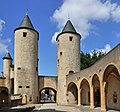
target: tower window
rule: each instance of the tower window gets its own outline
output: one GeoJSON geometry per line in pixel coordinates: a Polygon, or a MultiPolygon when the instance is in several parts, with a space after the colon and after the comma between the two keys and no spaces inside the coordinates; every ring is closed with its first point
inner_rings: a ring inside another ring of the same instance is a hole
{"type": "Polygon", "coordinates": [[[71,35],[69,38],[69,41],[72,41],[73,39],[73,37],[71,35]]]}
{"type": "Polygon", "coordinates": [[[38,67],[36,67],[36,71],[38,71],[38,67]]]}
{"type": "Polygon", "coordinates": [[[21,70],[21,67],[16,68],[19,70],[21,70]]]}
{"type": "Polygon", "coordinates": [[[60,55],[62,55],[62,52],[60,52],[60,55]]]}
{"type": "Polygon", "coordinates": [[[22,86],[19,86],[19,88],[22,88],[22,86]]]}
{"type": "Polygon", "coordinates": [[[23,32],[23,37],[26,37],[27,36],[27,32],[23,32]]]}
{"type": "Polygon", "coordinates": [[[30,88],[30,86],[26,86],[26,88],[30,88]]]}
{"type": "Polygon", "coordinates": [[[75,72],[71,70],[70,72],[69,70],[69,74],[71,74],[75,72]]]}

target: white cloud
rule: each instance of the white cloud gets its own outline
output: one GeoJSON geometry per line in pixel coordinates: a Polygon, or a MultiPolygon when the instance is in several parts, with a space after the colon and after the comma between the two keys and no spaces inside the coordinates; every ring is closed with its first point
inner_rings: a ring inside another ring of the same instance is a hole
{"type": "Polygon", "coordinates": [[[103,49],[96,49],[97,51],[101,51],[105,53],[107,53],[112,49],[110,45],[111,44],[106,44],[103,49]]]}
{"type": "MultiPolygon", "coordinates": [[[[60,8],[56,9],[52,17],[58,24],[57,29],[58,27],[58,33],[62,29],[68,17],[69,14],[70,18],[70,19],[78,31],[79,32],[81,33],[82,37],[83,38],[84,38],[89,35],[90,29],[91,31],[94,27],[94,24],[92,24],[92,21],[97,21],[104,22],[108,20],[108,19],[112,19],[115,22],[120,22],[120,5],[116,4],[118,3],[113,3],[109,0],[64,0],[62,6],[61,4],[60,8]]],[[[55,39],[56,31],[52,39],[52,42],[55,42],[55,39]]]]}
{"type": "Polygon", "coordinates": [[[8,51],[8,49],[7,49],[11,41],[11,39],[10,38],[4,39],[2,39],[2,35],[3,27],[5,23],[5,21],[1,19],[0,20],[0,55],[8,51]]]}
{"type": "Polygon", "coordinates": [[[0,55],[6,52],[7,50],[7,48],[8,46],[0,42],[0,55]]]}
{"type": "Polygon", "coordinates": [[[0,20],[0,32],[3,28],[3,24],[5,24],[5,21],[1,19],[0,20]]]}
{"type": "Polygon", "coordinates": [[[57,35],[61,32],[55,32],[52,38],[51,42],[54,43],[56,40],[57,35]]]}

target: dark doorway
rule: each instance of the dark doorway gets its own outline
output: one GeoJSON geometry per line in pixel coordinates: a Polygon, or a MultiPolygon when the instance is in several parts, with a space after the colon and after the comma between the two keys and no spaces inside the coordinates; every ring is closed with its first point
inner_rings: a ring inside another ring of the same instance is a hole
{"type": "Polygon", "coordinates": [[[54,89],[50,88],[43,88],[40,92],[40,103],[56,103],[56,91],[54,89]]]}
{"type": "Polygon", "coordinates": [[[8,89],[5,87],[0,87],[0,107],[5,107],[9,105],[9,98],[8,89]]]}

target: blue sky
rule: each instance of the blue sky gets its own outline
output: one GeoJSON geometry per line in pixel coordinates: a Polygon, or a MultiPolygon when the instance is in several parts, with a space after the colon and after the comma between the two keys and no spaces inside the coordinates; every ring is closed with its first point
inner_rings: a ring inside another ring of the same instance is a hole
{"type": "Polygon", "coordinates": [[[35,28],[39,33],[40,34],[39,45],[39,74],[46,75],[56,75],[56,49],[57,47],[55,42],[55,38],[57,34],[61,31],[64,25],[68,18],[69,17],[78,32],[82,35],[81,46],[81,50],[85,52],[90,52],[95,49],[105,51],[107,52],[117,45],[120,41],[120,1],[118,0],[36,0],[32,1],[28,0],[9,0],[11,1],[5,0],[1,0],[0,3],[0,72],[2,72],[3,65],[2,58],[5,54],[7,50],[11,53],[12,57],[14,57],[14,29],[18,27],[26,13],[26,7],[28,10],[28,14],[35,28]]]}

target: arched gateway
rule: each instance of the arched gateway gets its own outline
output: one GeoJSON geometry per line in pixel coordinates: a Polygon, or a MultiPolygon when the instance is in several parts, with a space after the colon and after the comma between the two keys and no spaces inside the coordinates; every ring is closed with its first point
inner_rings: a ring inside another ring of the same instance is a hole
{"type": "Polygon", "coordinates": [[[47,87],[40,90],[40,103],[56,103],[56,92],[57,94],[56,90],[55,90],[52,88],[47,87]]]}
{"type": "Polygon", "coordinates": [[[81,94],[80,92],[81,96],[81,104],[84,105],[90,105],[90,89],[89,82],[85,79],[83,79],[80,86],[81,94]]]}
{"type": "Polygon", "coordinates": [[[6,87],[0,87],[0,107],[5,107],[9,105],[9,97],[8,88],[6,87]]]}
{"type": "Polygon", "coordinates": [[[103,81],[105,84],[105,98],[106,98],[105,100],[106,104],[106,108],[109,109],[115,109],[120,110],[120,75],[117,68],[113,65],[109,65],[106,69],[104,73],[103,80],[103,81]]]}
{"type": "Polygon", "coordinates": [[[78,90],[76,84],[73,82],[69,83],[69,84],[67,88],[67,102],[70,104],[77,104],[78,102],[78,90]]]}

